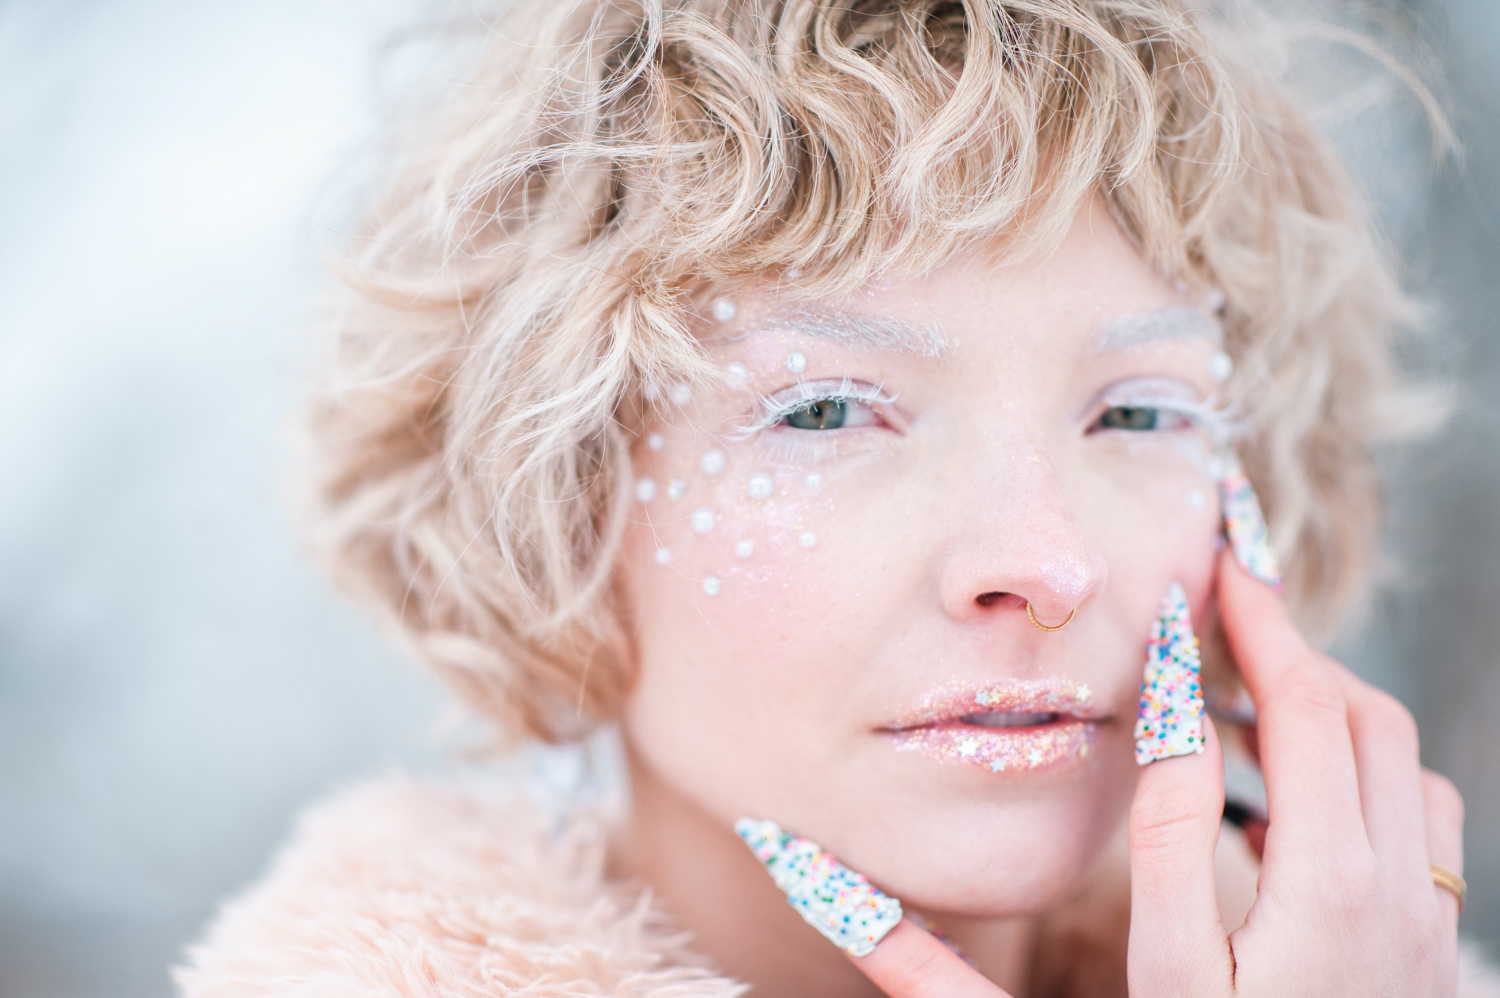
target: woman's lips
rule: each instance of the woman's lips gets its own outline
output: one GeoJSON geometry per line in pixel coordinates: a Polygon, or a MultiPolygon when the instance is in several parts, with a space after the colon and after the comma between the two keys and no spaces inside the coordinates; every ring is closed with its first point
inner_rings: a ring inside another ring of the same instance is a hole
{"type": "Polygon", "coordinates": [[[941,761],[999,772],[1045,769],[1089,756],[1097,723],[1107,719],[1109,713],[1096,705],[1088,685],[1057,678],[1033,680],[1004,680],[983,685],[949,684],[925,695],[895,723],[883,729],[898,750],[916,752],[941,761]]]}

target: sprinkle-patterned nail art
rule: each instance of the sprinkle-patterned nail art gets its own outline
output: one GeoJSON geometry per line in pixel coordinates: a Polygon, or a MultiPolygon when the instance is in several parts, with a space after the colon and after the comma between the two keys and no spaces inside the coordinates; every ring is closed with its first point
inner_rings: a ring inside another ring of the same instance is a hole
{"type": "Polygon", "coordinates": [[[1148,643],[1138,718],[1134,730],[1136,762],[1142,766],[1161,759],[1204,752],[1203,700],[1198,643],[1191,626],[1190,613],[1182,587],[1174,581],[1164,597],[1148,643]]]}
{"type": "Polygon", "coordinates": [[[1218,481],[1227,536],[1236,560],[1250,574],[1273,588],[1281,589],[1281,578],[1277,559],[1270,545],[1265,520],[1257,497],[1237,456],[1230,452],[1223,456],[1223,470],[1218,481]]]}
{"type": "Polygon", "coordinates": [[[871,953],[878,942],[903,918],[901,904],[869,883],[864,876],[844,866],[817,844],[786,832],[773,822],[743,818],[736,822],[735,830],[757,856],[800,916],[830,941],[856,957],[871,953]]]}

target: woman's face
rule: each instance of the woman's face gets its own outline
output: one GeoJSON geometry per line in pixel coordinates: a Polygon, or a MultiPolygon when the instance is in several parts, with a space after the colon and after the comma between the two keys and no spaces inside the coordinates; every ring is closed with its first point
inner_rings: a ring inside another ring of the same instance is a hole
{"type": "Polygon", "coordinates": [[[738,817],[769,818],[827,848],[894,894],[925,909],[992,916],[1038,909],[1072,888],[1119,824],[1135,786],[1132,737],[1146,636],[1161,597],[1175,579],[1201,614],[1209,589],[1220,507],[1208,467],[1213,393],[1227,366],[1205,301],[1153,274],[1098,205],[1087,206],[1052,255],[1000,269],[973,253],[911,283],[870,286],[848,299],[801,306],[781,300],[771,283],[705,305],[701,339],[753,391],[684,399],[633,455],[639,482],[621,570],[633,605],[638,668],[623,722],[634,760],[729,830],[738,817]],[[1072,623],[1051,634],[1032,626],[1027,605],[1042,624],[1072,623]]]}

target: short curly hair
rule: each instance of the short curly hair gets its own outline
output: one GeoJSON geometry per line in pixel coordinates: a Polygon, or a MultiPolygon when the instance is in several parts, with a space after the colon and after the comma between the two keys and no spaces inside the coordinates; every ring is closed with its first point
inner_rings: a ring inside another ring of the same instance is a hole
{"type": "Polygon", "coordinates": [[[1380,495],[1371,450],[1405,397],[1391,357],[1414,314],[1349,175],[1327,142],[1263,67],[1277,35],[1234,3],[1217,12],[1171,0],[572,0],[514,4],[491,29],[474,22],[475,64],[422,118],[409,120],[382,161],[382,188],[355,229],[325,316],[331,347],[308,411],[315,485],[314,548],[342,586],[379,612],[417,656],[512,736],[572,740],[619,711],[630,653],[628,613],[613,583],[613,562],[628,507],[631,451],[662,385],[719,378],[688,326],[697,294],[737,279],[775,273],[787,295],[844,294],[877,274],[919,274],[980,243],[1014,259],[1058,239],[1084,198],[1101,194],[1125,232],[1160,273],[1219,287],[1234,373],[1225,391],[1247,426],[1240,450],[1267,510],[1298,617],[1312,633],[1329,634],[1357,591],[1376,549],[1380,495]]]}

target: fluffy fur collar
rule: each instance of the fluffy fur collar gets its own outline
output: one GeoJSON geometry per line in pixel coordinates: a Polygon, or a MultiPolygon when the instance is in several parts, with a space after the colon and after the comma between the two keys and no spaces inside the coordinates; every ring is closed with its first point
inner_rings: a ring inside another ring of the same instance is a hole
{"type": "MultiPolygon", "coordinates": [[[[731,998],[747,987],[713,973],[643,893],[611,884],[603,876],[604,837],[598,821],[578,817],[557,836],[546,835],[533,811],[474,793],[440,789],[400,777],[356,788],[309,812],[263,882],[224,908],[203,942],[192,948],[175,976],[185,998],[472,998],[610,995],[625,998],[731,998]]],[[[1460,998],[1500,998],[1500,978],[1472,952],[1465,949],[1460,998]]]]}

